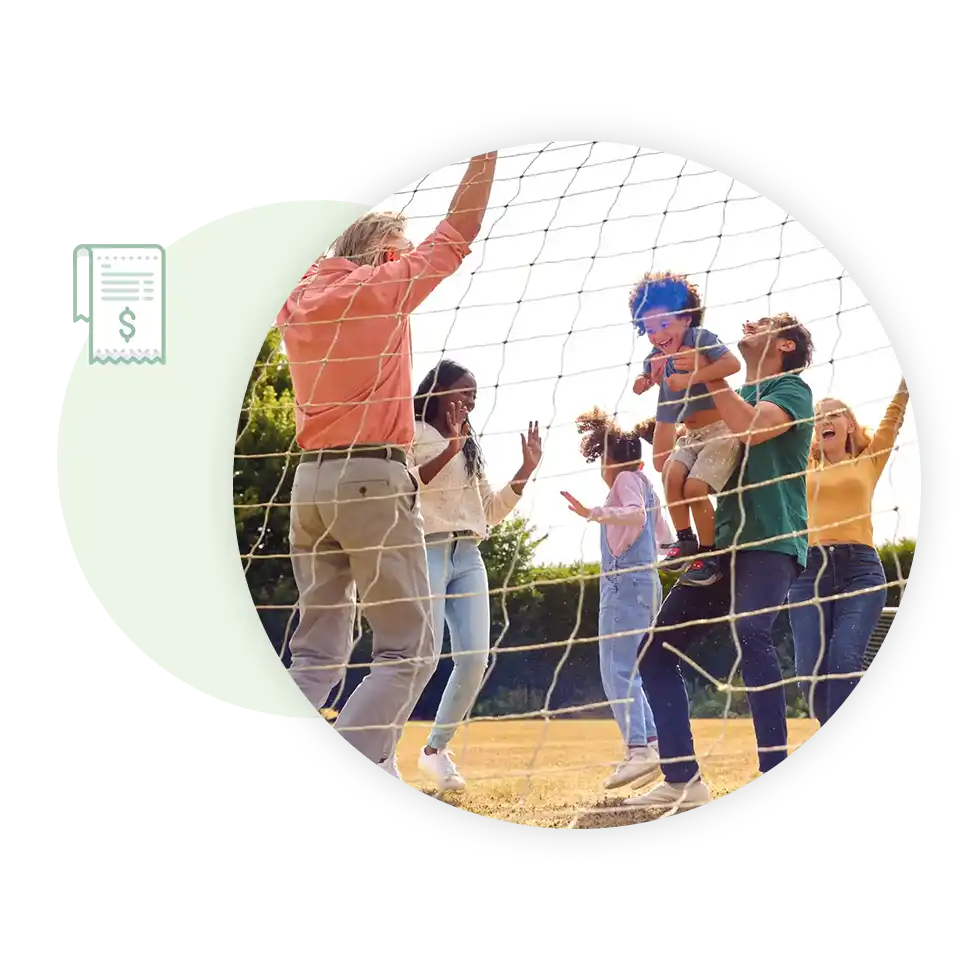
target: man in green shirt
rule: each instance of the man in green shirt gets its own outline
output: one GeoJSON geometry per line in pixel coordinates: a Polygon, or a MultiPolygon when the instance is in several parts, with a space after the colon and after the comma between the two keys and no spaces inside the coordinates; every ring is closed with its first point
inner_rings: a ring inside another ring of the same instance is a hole
{"type": "MultiPolygon", "coordinates": [[[[809,331],[786,313],[745,325],[739,349],[746,365],[745,385],[736,393],[723,380],[707,382],[723,421],[743,445],[737,468],[718,500],[716,515],[716,553],[721,559],[722,578],[707,587],[678,583],[665,600],[654,627],[641,644],[640,673],[656,723],[665,782],[646,794],[627,799],[626,804],[648,807],[689,808],[710,801],[710,793],[698,770],[691,731],[689,703],[678,657],[665,643],[688,656],[692,645],[720,625],[728,624],[739,653],[742,678],[750,690],[748,698],[757,739],[760,769],[764,773],[787,756],[786,702],[779,661],[769,633],[794,579],[805,566],[807,551],[806,471],[814,418],[812,392],[798,373],[811,363],[812,341],[809,331]]],[[[696,361],[686,369],[697,370],[696,361]]]]}

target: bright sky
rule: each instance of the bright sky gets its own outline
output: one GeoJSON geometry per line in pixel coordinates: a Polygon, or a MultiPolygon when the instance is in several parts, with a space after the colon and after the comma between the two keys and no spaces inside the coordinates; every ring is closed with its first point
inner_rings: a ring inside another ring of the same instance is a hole
{"type": "MultiPolygon", "coordinates": [[[[655,412],[657,390],[636,398],[630,388],[650,347],[632,328],[626,299],[633,284],[649,268],[685,273],[700,287],[707,306],[705,325],[730,346],[737,344],[744,321],[787,310],[811,328],[815,345],[815,365],[804,375],[817,398],[830,395],[844,399],[868,427],[877,425],[901,377],[896,357],[866,298],[837,261],[808,231],[768,200],[722,173],[662,152],[604,143],[553,143],[500,151],[490,205],[479,238],[460,270],[439,287],[412,317],[415,385],[444,352],[476,374],[480,397],[471,421],[481,436],[491,484],[501,486],[521,464],[519,434],[533,418],[541,423],[545,454],[536,481],[528,487],[518,508],[549,537],[537,552],[539,562],[597,561],[599,529],[570,513],[559,491],[568,490],[589,506],[601,503],[607,494],[596,464],[587,466],[579,453],[574,417],[595,404],[617,414],[624,427],[655,412]]],[[[916,536],[919,516],[919,463],[915,424],[911,411],[873,499],[875,541],[916,536]]],[[[414,242],[426,237],[445,213],[466,164],[462,162],[433,173],[374,207],[405,211],[414,242]]],[[[661,495],[659,476],[647,469],[661,495]]]]}

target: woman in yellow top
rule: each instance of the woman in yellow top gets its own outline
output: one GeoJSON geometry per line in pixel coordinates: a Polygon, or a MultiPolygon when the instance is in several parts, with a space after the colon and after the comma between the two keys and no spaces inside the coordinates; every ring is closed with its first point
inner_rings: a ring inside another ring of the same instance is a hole
{"type": "Polygon", "coordinates": [[[815,426],[806,478],[809,551],[807,565],[789,591],[790,620],[794,638],[797,676],[813,679],[800,681],[811,714],[823,725],[839,708],[859,681],[859,676],[829,676],[861,673],[864,652],[886,601],[886,576],[873,544],[872,495],[898,437],[908,399],[907,387],[903,379],[875,435],[870,438],[846,404],[830,397],[816,403],[815,426]]]}

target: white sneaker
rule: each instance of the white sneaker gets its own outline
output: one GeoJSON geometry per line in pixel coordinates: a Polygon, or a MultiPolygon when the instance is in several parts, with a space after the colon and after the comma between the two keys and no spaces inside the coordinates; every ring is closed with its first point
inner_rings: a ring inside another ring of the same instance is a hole
{"type": "Polygon", "coordinates": [[[396,754],[377,764],[384,771],[393,777],[400,780],[401,778],[398,768],[396,754]]]}
{"type": "Polygon", "coordinates": [[[711,802],[711,793],[705,782],[700,777],[686,783],[674,783],[664,782],[645,794],[631,797],[624,800],[625,805],[646,808],[665,808],[674,812],[698,807],[711,802]]]}
{"type": "Polygon", "coordinates": [[[657,776],[661,772],[659,751],[654,743],[646,746],[629,749],[626,756],[611,775],[605,780],[604,785],[607,790],[614,789],[635,782],[635,787],[641,787],[657,776]]]}
{"type": "Polygon", "coordinates": [[[422,773],[431,778],[440,790],[455,791],[462,791],[465,787],[465,782],[451,757],[451,751],[441,750],[433,754],[427,754],[422,747],[418,762],[418,766],[422,773]]]}

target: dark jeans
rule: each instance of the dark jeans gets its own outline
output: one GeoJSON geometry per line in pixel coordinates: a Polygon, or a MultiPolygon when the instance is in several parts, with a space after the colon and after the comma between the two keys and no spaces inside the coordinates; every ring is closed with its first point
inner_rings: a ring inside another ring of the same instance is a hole
{"type": "Polygon", "coordinates": [[[798,682],[808,702],[810,715],[823,724],[839,709],[859,681],[859,676],[817,680],[833,674],[859,673],[867,646],[886,601],[885,574],[876,550],[865,544],[836,544],[811,548],[806,569],[793,585],[789,594],[790,618],[795,644],[796,671],[799,676],[813,679],[798,682]],[[841,599],[828,599],[842,594],[853,594],[841,599]]]}
{"type": "Polygon", "coordinates": [[[640,665],[642,679],[656,722],[664,774],[668,782],[687,782],[699,773],[691,732],[689,702],[678,656],[663,646],[666,642],[689,657],[692,646],[713,630],[734,627],[737,635],[736,648],[740,648],[740,670],[745,685],[758,745],[760,771],[765,772],[787,757],[786,702],[779,661],[769,632],[800,568],[795,558],[783,553],[755,551],[736,552],[732,570],[730,553],[722,557],[723,578],[710,587],[675,586],[663,603],[652,630],[641,643],[641,649],[646,645],[640,665]],[[730,621],[729,616],[761,610],[768,611],[730,621]],[[682,627],[687,622],[710,619],[715,622],[682,627]],[[778,685],[761,690],[749,690],[771,684],[778,685]],[[732,574],[735,600],[732,608],[732,574]]]}

